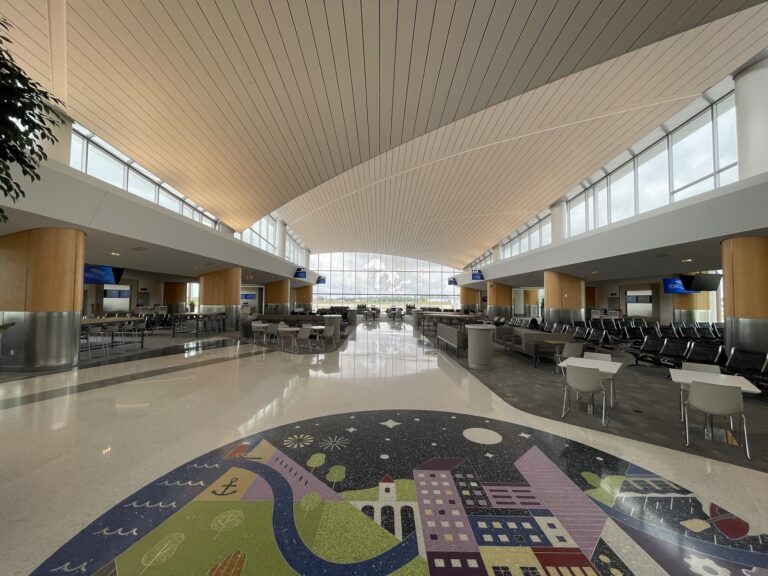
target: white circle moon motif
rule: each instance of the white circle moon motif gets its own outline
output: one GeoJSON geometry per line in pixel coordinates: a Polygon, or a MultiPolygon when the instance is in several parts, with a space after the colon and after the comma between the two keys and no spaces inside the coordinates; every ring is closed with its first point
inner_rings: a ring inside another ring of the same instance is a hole
{"type": "Polygon", "coordinates": [[[484,445],[491,445],[500,443],[502,440],[502,436],[498,433],[492,430],[484,428],[468,428],[463,431],[463,436],[468,440],[472,442],[484,445]]]}
{"type": "Polygon", "coordinates": [[[386,460],[389,459],[390,456],[387,454],[381,454],[380,457],[380,459],[386,460]]]}

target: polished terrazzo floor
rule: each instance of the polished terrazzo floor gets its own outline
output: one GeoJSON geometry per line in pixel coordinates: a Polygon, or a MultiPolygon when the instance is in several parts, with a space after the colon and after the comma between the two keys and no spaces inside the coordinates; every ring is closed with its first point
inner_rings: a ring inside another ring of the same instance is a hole
{"type": "Polygon", "coordinates": [[[768,474],[538,417],[513,408],[406,325],[362,324],[338,352],[305,356],[266,351],[250,344],[87,369],[0,385],[4,399],[67,388],[68,393],[0,409],[0,557],[3,574],[283,574],[507,574],[551,574],[553,569],[575,574],[767,574],[768,474]]]}

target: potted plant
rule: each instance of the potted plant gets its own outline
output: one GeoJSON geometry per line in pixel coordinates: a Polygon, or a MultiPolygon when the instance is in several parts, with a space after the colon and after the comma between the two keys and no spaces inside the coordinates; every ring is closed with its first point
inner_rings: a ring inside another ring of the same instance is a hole
{"type": "Polygon", "coordinates": [[[190,314],[195,312],[195,303],[194,301],[190,301],[188,306],[190,314]]]}
{"type": "MultiPolygon", "coordinates": [[[[57,139],[51,128],[61,125],[62,120],[53,106],[60,106],[62,102],[50,94],[38,83],[32,80],[15,61],[6,45],[10,42],[7,33],[11,25],[6,18],[0,18],[0,190],[4,196],[15,202],[25,194],[18,182],[14,180],[11,170],[14,164],[18,165],[22,175],[29,178],[33,182],[40,179],[38,172],[40,162],[48,159],[45,150],[46,141],[56,143],[57,139]]],[[[5,222],[8,218],[0,207],[0,222],[5,222]]]]}

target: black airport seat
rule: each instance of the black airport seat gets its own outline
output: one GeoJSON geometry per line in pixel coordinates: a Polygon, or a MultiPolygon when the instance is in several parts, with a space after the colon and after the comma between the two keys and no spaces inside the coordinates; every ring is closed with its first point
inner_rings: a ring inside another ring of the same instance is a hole
{"type": "Polygon", "coordinates": [[[656,336],[646,336],[642,344],[639,349],[632,348],[624,349],[625,352],[631,355],[635,358],[635,364],[637,364],[641,361],[653,364],[659,364],[659,355],[664,345],[665,340],[656,336]]]}
{"type": "Polygon", "coordinates": [[[716,344],[699,341],[695,342],[692,342],[685,359],[688,362],[707,364],[719,364],[722,354],[722,346],[716,344]]]}
{"type": "Polygon", "coordinates": [[[692,342],[690,340],[677,338],[667,338],[659,354],[659,360],[661,364],[672,367],[677,368],[681,367],[692,342]]]}
{"type": "Polygon", "coordinates": [[[573,335],[573,339],[582,341],[586,340],[589,334],[589,330],[584,326],[577,326],[575,331],[573,335]]]}
{"type": "Polygon", "coordinates": [[[657,326],[641,326],[640,329],[644,336],[644,337],[648,336],[655,337],[660,337],[660,335],[657,326]]]}
{"type": "Polygon", "coordinates": [[[636,342],[638,345],[641,344],[645,337],[645,335],[640,327],[629,326],[625,326],[624,331],[624,335],[625,339],[629,342],[636,342]]]}
{"type": "Polygon", "coordinates": [[[728,374],[739,375],[751,379],[762,379],[766,374],[766,364],[768,364],[768,355],[764,352],[750,351],[740,349],[733,347],[723,370],[728,374]]]}
{"type": "Polygon", "coordinates": [[[678,331],[681,336],[682,337],[693,340],[700,340],[700,335],[695,326],[684,325],[677,328],[678,331]]]}
{"type": "Polygon", "coordinates": [[[671,326],[660,326],[658,329],[659,335],[663,338],[670,338],[674,339],[678,338],[678,334],[674,327],[670,325],[671,326]]]}
{"type": "Polygon", "coordinates": [[[601,329],[593,329],[590,333],[588,337],[585,342],[585,347],[589,349],[595,349],[599,348],[606,336],[607,332],[601,329]]]}

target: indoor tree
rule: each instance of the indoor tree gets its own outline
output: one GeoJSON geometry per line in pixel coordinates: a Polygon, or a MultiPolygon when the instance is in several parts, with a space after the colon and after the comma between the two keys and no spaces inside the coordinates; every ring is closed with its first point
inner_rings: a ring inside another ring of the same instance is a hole
{"type": "MultiPolygon", "coordinates": [[[[39,84],[31,79],[15,61],[8,48],[11,41],[7,34],[11,26],[7,18],[0,18],[0,189],[5,197],[9,197],[15,202],[25,195],[21,186],[13,177],[11,171],[14,164],[19,165],[22,176],[27,177],[33,182],[40,179],[38,169],[41,162],[48,158],[43,144],[47,141],[54,143],[58,141],[51,129],[63,123],[53,105],[61,105],[61,101],[54,97],[39,84]]],[[[0,207],[0,222],[8,221],[4,211],[0,207]]]]}

